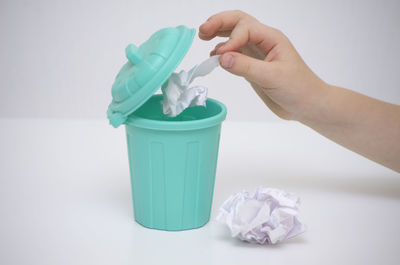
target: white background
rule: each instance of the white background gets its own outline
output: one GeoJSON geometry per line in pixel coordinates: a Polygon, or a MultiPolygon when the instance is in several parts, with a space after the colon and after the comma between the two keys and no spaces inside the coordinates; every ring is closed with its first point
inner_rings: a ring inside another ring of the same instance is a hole
{"type": "MultiPolygon", "coordinates": [[[[111,100],[111,86],[115,76],[125,61],[124,49],[128,43],[139,44],[148,39],[151,34],[161,28],[183,24],[197,29],[209,16],[222,10],[241,9],[254,16],[264,23],[280,29],[290,38],[304,59],[315,72],[327,82],[346,87],[374,97],[394,103],[400,104],[399,74],[400,58],[400,1],[291,1],[285,0],[237,1],[185,0],[154,1],[150,0],[76,1],[44,0],[40,1],[2,0],[0,4],[0,117],[27,117],[95,119],[105,119],[106,108],[111,100]]],[[[209,95],[224,102],[228,108],[228,120],[239,121],[255,121],[276,119],[244,80],[219,69],[210,76],[198,81],[209,87],[209,95]]],[[[204,42],[197,38],[179,68],[186,69],[206,58],[209,52],[218,41],[204,42]]]]}
{"type": "MultiPolygon", "coordinates": [[[[400,264],[400,179],[398,174],[345,149],[297,122],[278,122],[243,79],[231,75],[220,69],[198,82],[209,87],[210,96],[223,101],[228,107],[228,121],[223,122],[213,203],[210,222],[200,229],[174,233],[147,229],[134,222],[127,151],[124,128],[113,129],[104,116],[111,97],[111,86],[115,76],[125,62],[124,49],[128,43],[140,44],[160,28],[182,24],[196,28],[212,14],[226,9],[242,9],[267,24],[278,28],[287,34],[310,67],[327,82],[346,87],[389,102],[400,104],[399,76],[400,56],[400,1],[209,1],[121,1],[10,1],[0,1],[0,264],[61,264],[275,264],[333,264],[400,264]],[[258,186],[281,188],[298,195],[302,202],[300,216],[309,229],[304,234],[281,244],[273,246],[246,244],[230,237],[228,230],[215,222],[219,206],[233,193],[243,190],[253,191],[258,186]]],[[[179,68],[186,69],[208,57],[208,53],[218,41],[204,42],[197,38],[179,68]]]]}

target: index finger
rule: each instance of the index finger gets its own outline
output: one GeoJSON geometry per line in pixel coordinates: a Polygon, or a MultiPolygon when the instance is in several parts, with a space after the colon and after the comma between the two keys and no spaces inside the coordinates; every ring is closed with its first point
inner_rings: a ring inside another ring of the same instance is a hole
{"type": "Polygon", "coordinates": [[[266,55],[281,39],[281,35],[278,30],[262,24],[254,18],[247,14],[241,11],[225,11],[212,16],[199,28],[199,37],[204,40],[209,40],[217,36],[229,37],[229,39],[224,46],[217,50],[217,55],[228,51],[237,51],[248,43],[253,43],[262,50],[266,55]]]}
{"type": "Polygon", "coordinates": [[[233,11],[224,11],[212,16],[204,23],[200,26],[199,31],[199,37],[204,40],[209,40],[217,36],[219,32],[224,32],[224,35],[227,35],[226,32],[230,32],[236,25],[240,20],[242,18],[250,15],[238,10],[233,11]]]}

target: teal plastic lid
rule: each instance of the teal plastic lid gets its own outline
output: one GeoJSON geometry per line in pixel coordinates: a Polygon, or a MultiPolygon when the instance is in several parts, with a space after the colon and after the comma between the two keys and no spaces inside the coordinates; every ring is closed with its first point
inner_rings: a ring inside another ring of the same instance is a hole
{"type": "Polygon", "coordinates": [[[190,29],[184,26],[179,26],[175,28],[165,28],[158,31],[151,36],[150,39],[138,47],[132,44],[128,45],[125,50],[128,61],[121,69],[116,78],[112,88],[112,95],[113,99],[108,108],[107,115],[111,125],[115,128],[126,122],[128,116],[146,102],[161,86],[170,76],[177,67],[191,46],[195,33],[195,29],[190,29]]]}

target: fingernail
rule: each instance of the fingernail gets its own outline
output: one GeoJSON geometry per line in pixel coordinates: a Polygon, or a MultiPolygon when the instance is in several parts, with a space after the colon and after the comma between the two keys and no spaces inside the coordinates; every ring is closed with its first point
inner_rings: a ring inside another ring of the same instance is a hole
{"type": "Polygon", "coordinates": [[[233,65],[234,61],[234,57],[230,54],[226,54],[222,56],[222,59],[221,63],[224,68],[231,68],[233,65]]]}

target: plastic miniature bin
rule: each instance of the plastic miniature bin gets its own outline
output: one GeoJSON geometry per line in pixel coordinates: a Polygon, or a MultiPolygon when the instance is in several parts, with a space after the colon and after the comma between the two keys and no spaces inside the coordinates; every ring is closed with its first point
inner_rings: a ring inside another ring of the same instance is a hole
{"type": "Polygon", "coordinates": [[[116,78],[112,88],[113,99],[107,110],[107,115],[111,125],[115,127],[125,124],[126,128],[134,214],[135,220],[146,227],[163,230],[186,230],[200,227],[207,223],[210,217],[217,163],[218,150],[221,125],[226,116],[227,110],[223,104],[213,99],[207,99],[206,106],[189,107],[176,117],[172,118],[163,115],[161,103],[163,95],[153,95],[168,79],[184,57],[192,43],[196,31],[183,26],[179,26],[175,28],[165,28],[156,32],[144,43],[138,47],[132,44],[128,45],[125,51],[128,61],[121,69],[116,78]]]}
{"type": "Polygon", "coordinates": [[[154,95],[145,104],[129,117],[126,128],[135,220],[146,227],[164,230],[186,230],[200,227],[207,223],[210,217],[216,171],[221,122],[226,118],[226,107],[216,100],[208,99],[206,108],[200,106],[189,108],[175,118],[164,118],[161,107],[162,95],[154,95]]]}

